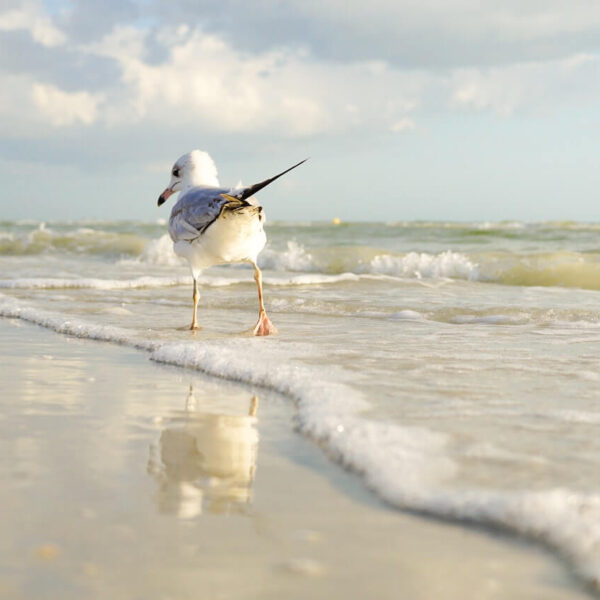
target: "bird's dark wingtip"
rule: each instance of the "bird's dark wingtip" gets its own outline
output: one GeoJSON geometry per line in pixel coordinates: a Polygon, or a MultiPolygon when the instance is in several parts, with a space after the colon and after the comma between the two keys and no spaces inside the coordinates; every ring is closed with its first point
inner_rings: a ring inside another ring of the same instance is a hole
{"type": "Polygon", "coordinates": [[[238,198],[243,200],[251,196],[285,174],[306,162],[310,158],[306,158],[282,172],[264,181],[245,188],[238,198]]]}

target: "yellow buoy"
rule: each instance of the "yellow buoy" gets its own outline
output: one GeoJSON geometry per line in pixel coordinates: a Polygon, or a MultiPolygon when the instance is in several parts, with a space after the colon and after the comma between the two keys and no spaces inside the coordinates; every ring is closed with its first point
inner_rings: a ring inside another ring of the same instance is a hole
{"type": "Polygon", "coordinates": [[[60,555],[61,551],[60,547],[58,545],[51,543],[45,543],[35,548],[34,553],[37,558],[43,560],[48,561],[56,559],[60,555]]]}

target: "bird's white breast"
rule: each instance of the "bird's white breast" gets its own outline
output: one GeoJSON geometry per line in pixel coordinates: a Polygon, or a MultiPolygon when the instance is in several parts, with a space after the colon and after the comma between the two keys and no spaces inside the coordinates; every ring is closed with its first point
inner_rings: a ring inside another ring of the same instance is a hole
{"type": "Polygon", "coordinates": [[[225,212],[213,223],[206,230],[202,235],[191,241],[181,240],[174,243],[175,252],[188,260],[194,274],[210,266],[235,262],[255,261],[267,242],[263,226],[264,218],[255,209],[251,211],[225,212]]]}

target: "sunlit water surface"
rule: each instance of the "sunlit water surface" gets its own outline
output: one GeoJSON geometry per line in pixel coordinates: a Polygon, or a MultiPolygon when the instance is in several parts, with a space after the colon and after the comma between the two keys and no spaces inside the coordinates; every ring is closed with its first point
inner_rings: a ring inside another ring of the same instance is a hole
{"type": "MultiPolygon", "coordinates": [[[[190,366],[215,375],[275,389],[298,403],[297,428],[320,444],[333,459],[362,474],[368,486],[391,504],[439,516],[494,525],[541,541],[559,553],[583,580],[597,586],[600,576],[600,435],[600,375],[598,349],[600,342],[600,227],[591,223],[487,224],[418,223],[327,225],[273,224],[267,228],[270,244],[261,256],[267,308],[281,335],[270,339],[252,339],[247,332],[256,321],[257,299],[251,270],[243,266],[207,269],[200,280],[201,298],[198,317],[203,329],[194,335],[182,328],[191,321],[191,284],[187,268],[173,255],[164,223],[3,223],[0,232],[0,315],[25,319],[71,335],[116,342],[141,349],[155,361],[190,366]]],[[[206,489],[195,500],[169,479],[167,460],[160,460],[160,436],[149,452],[149,467],[161,510],[199,511],[203,505],[236,505],[250,493],[251,457],[256,445],[246,396],[236,412],[243,440],[239,469],[247,473],[219,499],[206,489]]],[[[174,425],[188,433],[173,437],[174,447],[190,445],[194,429],[215,428],[215,423],[172,415],[174,425]]],[[[85,404],[72,396],[49,404],[49,414],[85,410],[85,404]]],[[[127,451],[103,448],[102,452],[115,452],[115,461],[127,460],[127,451]]],[[[78,457],[75,446],[69,455],[85,461],[93,473],[94,461],[78,457]]],[[[23,443],[24,474],[29,453],[36,451],[23,443]]],[[[163,432],[163,452],[168,445],[171,434],[163,432]]],[[[100,432],[104,421],[99,414],[94,425],[100,432]]],[[[51,429],[48,414],[39,423],[51,429]]]]}

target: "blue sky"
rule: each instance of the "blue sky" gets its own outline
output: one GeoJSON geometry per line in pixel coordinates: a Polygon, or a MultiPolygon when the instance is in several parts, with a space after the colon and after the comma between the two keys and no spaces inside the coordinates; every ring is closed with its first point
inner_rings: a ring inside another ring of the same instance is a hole
{"type": "Polygon", "coordinates": [[[428,0],[316,1],[310,0],[198,1],[186,0],[28,1],[4,0],[0,15],[0,177],[3,183],[0,219],[154,219],[168,216],[168,205],[158,209],[155,200],[168,181],[170,165],[183,153],[197,147],[214,156],[222,185],[259,181],[310,155],[311,161],[262,192],[260,197],[271,219],[309,220],[339,218],[351,220],[598,220],[600,113],[600,4],[595,0],[528,0],[428,0]]]}

